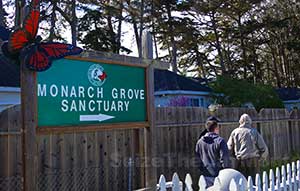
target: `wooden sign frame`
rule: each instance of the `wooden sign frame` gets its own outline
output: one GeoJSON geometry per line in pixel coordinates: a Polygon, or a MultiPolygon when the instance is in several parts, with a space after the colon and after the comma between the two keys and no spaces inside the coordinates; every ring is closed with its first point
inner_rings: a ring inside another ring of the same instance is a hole
{"type": "MultiPolygon", "coordinates": [[[[50,126],[40,126],[36,125],[36,130],[37,134],[61,133],[87,132],[96,131],[110,130],[121,129],[131,129],[146,128],[150,127],[150,122],[151,118],[150,113],[150,101],[149,86],[152,85],[148,83],[149,79],[149,65],[139,64],[134,64],[117,61],[97,59],[93,59],[80,57],[76,56],[67,56],[66,59],[82,61],[92,62],[96,63],[111,64],[123,66],[136,67],[144,69],[145,76],[146,106],[146,121],[136,122],[122,122],[97,124],[77,125],[72,125],[50,126]]],[[[37,96],[36,95],[35,104],[34,104],[37,108],[38,104],[37,96]]],[[[37,75],[35,75],[35,82],[36,82],[35,86],[37,86],[37,75]]]]}
{"type": "MultiPolygon", "coordinates": [[[[89,61],[98,62],[136,67],[141,67],[145,68],[146,112],[146,121],[141,122],[106,124],[71,126],[60,126],[56,128],[48,127],[39,128],[37,124],[38,123],[37,116],[37,73],[28,69],[21,60],[21,92],[22,130],[22,140],[23,186],[23,191],[36,191],[37,175],[37,155],[38,155],[36,142],[37,138],[40,134],[67,133],[94,131],[125,129],[144,129],[144,157],[150,162],[156,155],[156,129],[154,121],[155,117],[154,96],[154,68],[153,64],[144,65],[132,64],[116,61],[109,62],[108,60],[93,59],[77,57],[66,57],[69,59],[75,59],[89,61]]],[[[156,190],[157,170],[153,165],[147,163],[144,168],[145,168],[144,174],[145,178],[145,186],[150,190],[156,190]]]]}

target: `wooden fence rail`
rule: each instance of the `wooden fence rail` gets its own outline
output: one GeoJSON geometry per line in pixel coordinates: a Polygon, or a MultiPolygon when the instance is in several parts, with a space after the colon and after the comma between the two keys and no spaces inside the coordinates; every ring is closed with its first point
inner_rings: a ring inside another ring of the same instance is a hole
{"type": "MultiPolygon", "coordinates": [[[[300,162],[299,160],[296,162],[292,162],[292,164],[289,163],[285,166],[281,166],[281,170],[279,167],[276,168],[275,175],[273,169],[270,169],[269,174],[265,171],[262,173],[262,177],[260,174],[256,174],[255,180],[255,184],[250,175],[247,182],[243,182],[243,179],[239,179],[239,181],[232,179],[227,189],[221,191],[298,191],[300,188],[300,162]]],[[[164,175],[160,176],[159,182],[157,185],[157,190],[164,191],[171,188],[174,191],[194,191],[193,186],[193,182],[190,174],[186,175],[184,182],[179,179],[177,173],[174,173],[173,176],[172,181],[167,182],[164,175]]],[[[199,191],[205,191],[212,190],[212,188],[206,188],[206,183],[204,177],[200,176],[198,183],[199,191]]],[[[214,184],[213,190],[220,190],[220,184],[218,188],[218,183],[216,180],[214,184]]]]}
{"type": "MultiPolygon", "coordinates": [[[[76,133],[72,132],[57,134],[40,134],[36,140],[38,168],[38,187],[42,190],[61,190],[68,188],[75,190],[80,190],[80,185],[89,185],[89,190],[128,190],[128,184],[132,189],[145,188],[144,182],[145,170],[142,166],[147,161],[144,157],[144,129],[136,130],[128,130],[89,132],[76,133]],[[131,169],[127,166],[130,158],[134,161],[131,169]]],[[[194,178],[199,176],[199,169],[194,165],[195,151],[195,146],[200,134],[204,129],[204,123],[209,114],[208,110],[201,108],[177,108],[156,108],[157,150],[157,158],[150,161],[157,169],[158,175],[163,174],[170,181],[175,170],[181,178],[189,171],[194,181],[199,181],[194,178]]],[[[277,160],[287,159],[295,153],[300,153],[300,111],[289,112],[283,109],[263,109],[259,113],[253,109],[237,108],[221,108],[216,113],[217,117],[221,119],[221,136],[227,139],[233,129],[237,127],[237,122],[241,114],[248,113],[257,123],[253,125],[258,128],[268,146],[270,153],[267,164],[272,164],[277,160]]],[[[14,182],[22,181],[22,152],[20,110],[20,106],[15,106],[0,112],[0,187],[4,190],[15,190],[16,184],[6,184],[4,180],[10,178],[14,182]]]]}

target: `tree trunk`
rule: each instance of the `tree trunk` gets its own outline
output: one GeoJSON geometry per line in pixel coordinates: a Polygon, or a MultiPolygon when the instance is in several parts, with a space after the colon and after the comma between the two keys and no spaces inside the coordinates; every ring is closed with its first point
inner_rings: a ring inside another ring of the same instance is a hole
{"type": "Polygon", "coordinates": [[[201,74],[199,75],[199,74],[197,75],[202,77],[202,78],[206,78],[206,72],[204,66],[203,61],[201,57],[201,53],[199,52],[198,47],[195,47],[194,50],[196,53],[197,65],[200,69],[201,70],[201,74]]]}
{"type": "MultiPolygon", "coordinates": [[[[129,9],[129,14],[131,15],[132,19],[132,23],[135,36],[136,43],[138,51],[138,57],[141,58],[142,58],[142,32],[141,27],[143,27],[141,22],[140,27],[139,29],[138,27],[138,23],[137,23],[135,15],[130,10],[131,4],[130,0],[127,0],[127,2],[129,9]]],[[[143,12],[143,6],[141,6],[140,20],[141,19],[142,19],[144,13],[143,12]]],[[[141,2],[144,3],[144,0],[141,2]]],[[[142,20],[141,21],[142,23],[142,20]]]]}
{"type": "Polygon", "coordinates": [[[158,50],[157,41],[155,33],[153,33],[153,38],[155,50],[156,59],[158,59],[159,55],[158,54],[158,50]]]}
{"type": "Polygon", "coordinates": [[[155,51],[156,58],[157,60],[159,56],[158,52],[157,39],[156,39],[155,24],[154,26],[155,21],[154,18],[155,20],[154,11],[154,0],[152,0],[151,3],[151,14],[152,30],[153,40],[155,51]]]}
{"type": "Polygon", "coordinates": [[[252,57],[254,66],[254,70],[253,74],[254,78],[253,81],[255,85],[257,82],[261,82],[262,80],[262,74],[261,65],[259,61],[258,60],[258,56],[256,52],[255,42],[254,41],[255,37],[254,37],[253,33],[251,33],[252,43],[252,55],[253,55],[252,57]]]}
{"type": "Polygon", "coordinates": [[[0,26],[5,26],[5,22],[3,21],[5,21],[3,8],[3,4],[2,0],[0,0],[0,26]]]}
{"type": "Polygon", "coordinates": [[[140,19],[139,34],[139,39],[140,37],[138,46],[139,50],[139,58],[142,58],[143,56],[142,47],[143,29],[144,25],[143,27],[144,23],[143,24],[144,11],[144,0],[141,0],[140,15],[140,19]]]}
{"type": "Polygon", "coordinates": [[[254,84],[259,83],[257,82],[261,82],[262,78],[261,70],[261,66],[259,62],[258,61],[258,54],[257,56],[255,49],[256,51],[255,47],[253,47],[252,51],[253,56],[254,70],[254,75],[253,73],[254,79],[254,84]]]}
{"type": "Polygon", "coordinates": [[[282,75],[282,79],[281,83],[284,84],[285,84],[286,79],[285,76],[284,66],[283,57],[281,50],[281,46],[283,46],[281,42],[281,40],[279,36],[276,43],[277,46],[275,47],[276,51],[276,53],[278,56],[278,61],[279,63],[278,68],[280,75],[281,77],[282,75]]]}
{"type": "Polygon", "coordinates": [[[118,33],[117,35],[114,31],[114,29],[112,17],[113,16],[109,15],[107,17],[107,23],[109,31],[110,36],[110,40],[112,44],[111,43],[112,47],[111,48],[113,53],[117,53],[117,55],[120,51],[120,47],[116,40],[117,40],[118,33]]]}
{"type": "Polygon", "coordinates": [[[72,17],[70,25],[71,25],[72,42],[72,45],[76,46],[77,44],[77,23],[76,8],[76,0],[72,0],[72,17]]]}
{"type": "Polygon", "coordinates": [[[244,35],[242,30],[241,17],[240,15],[238,19],[238,24],[240,36],[240,40],[242,52],[243,61],[244,65],[244,72],[243,70],[244,79],[247,79],[247,70],[248,66],[247,61],[246,51],[244,41],[244,35]]]}
{"type": "Polygon", "coordinates": [[[227,35],[226,40],[227,43],[225,44],[224,49],[224,56],[227,64],[226,67],[226,74],[229,76],[233,76],[233,72],[232,74],[234,63],[233,65],[233,61],[232,61],[230,53],[231,53],[230,46],[230,44],[228,42],[230,42],[230,40],[228,36],[227,35]]]}
{"type": "MultiPolygon", "coordinates": [[[[266,81],[269,82],[271,82],[272,85],[271,78],[271,74],[270,63],[267,61],[266,60],[267,72],[266,81]]],[[[272,81],[273,81],[273,80],[272,79],[272,81]]]]}
{"type": "Polygon", "coordinates": [[[138,50],[139,59],[140,58],[142,58],[142,49],[141,44],[142,46],[141,37],[140,39],[141,34],[139,34],[137,23],[135,19],[133,17],[133,26],[135,37],[138,50]]]}
{"type": "Polygon", "coordinates": [[[167,4],[167,10],[169,26],[169,32],[171,44],[172,49],[171,58],[172,71],[175,73],[177,73],[178,69],[177,68],[177,49],[175,40],[174,35],[174,27],[172,21],[171,8],[169,4],[167,4]]]}
{"type": "Polygon", "coordinates": [[[171,39],[172,45],[172,71],[175,73],[177,73],[178,70],[177,65],[177,50],[176,43],[174,39],[174,36],[172,41],[171,39]]]}
{"type": "MultiPolygon", "coordinates": [[[[122,21],[123,5],[123,0],[120,0],[120,5],[119,9],[120,7],[118,18],[119,19],[118,24],[117,37],[116,41],[117,45],[117,49],[120,50],[121,48],[121,37],[122,21]]],[[[118,52],[119,54],[119,51],[118,52]]]]}
{"type": "Polygon", "coordinates": [[[53,1],[52,3],[53,7],[51,15],[51,24],[50,28],[49,41],[53,41],[55,36],[55,27],[56,19],[56,15],[57,1],[53,1]]]}
{"type": "MultiPolygon", "coordinates": [[[[289,75],[289,71],[288,67],[289,63],[287,56],[287,54],[285,50],[285,46],[284,43],[280,43],[282,44],[277,48],[280,48],[280,52],[282,59],[282,69],[283,73],[286,83],[285,85],[288,86],[290,85],[289,75]]],[[[286,41],[285,38],[284,41],[286,41]]]]}
{"type": "Polygon", "coordinates": [[[220,61],[221,70],[221,74],[226,74],[226,70],[223,57],[221,48],[221,44],[219,38],[219,34],[218,34],[216,22],[215,17],[215,13],[211,13],[211,20],[214,33],[215,37],[216,48],[217,50],[220,61]]]}
{"type": "Polygon", "coordinates": [[[274,50],[270,50],[272,51],[273,63],[274,71],[276,79],[278,89],[279,88],[281,87],[281,83],[280,76],[278,71],[277,62],[276,56],[274,50]]]}

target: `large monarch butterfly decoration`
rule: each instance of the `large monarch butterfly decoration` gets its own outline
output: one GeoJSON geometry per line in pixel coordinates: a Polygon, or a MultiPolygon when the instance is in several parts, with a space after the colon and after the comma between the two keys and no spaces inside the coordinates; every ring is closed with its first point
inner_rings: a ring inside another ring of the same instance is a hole
{"type": "Polygon", "coordinates": [[[10,33],[11,32],[3,27],[0,27],[0,31],[2,31],[0,37],[3,41],[8,40],[2,44],[2,51],[5,56],[12,58],[17,57],[24,62],[29,69],[36,71],[44,71],[48,69],[51,65],[53,60],[56,59],[62,58],[69,55],[74,55],[82,53],[82,49],[73,45],[55,42],[41,42],[42,38],[39,36],[37,36],[39,21],[40,12],[39,7],[39,0],[32,0],[30,7],[29,14],[25,18],[22,26],[14,31],[10,33]]]}

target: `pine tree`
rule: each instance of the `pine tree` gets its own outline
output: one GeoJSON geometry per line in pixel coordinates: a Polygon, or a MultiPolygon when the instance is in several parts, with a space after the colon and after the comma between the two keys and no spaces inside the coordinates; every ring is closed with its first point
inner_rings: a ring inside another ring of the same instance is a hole
{"type": "Polygon", "coordinates": [[[123,5],[118,1],[100,1],[92,6],[89,4],[84,4],[83,7],[85,13],[83,17],[79,19],[79,41],[84,44],[85,48],[90,49],[103,51],[107,51],[117,53],[121,53],[119,51],[130,52],[130,50],[121,45],[122,23],[124,19],[122,15],[123,13],[123,5]]]}

